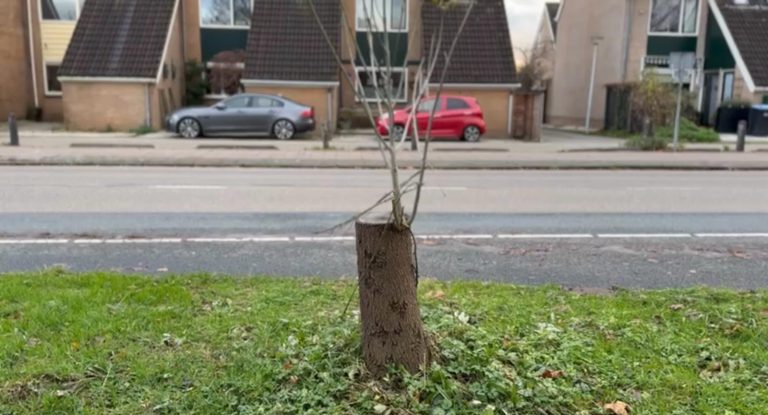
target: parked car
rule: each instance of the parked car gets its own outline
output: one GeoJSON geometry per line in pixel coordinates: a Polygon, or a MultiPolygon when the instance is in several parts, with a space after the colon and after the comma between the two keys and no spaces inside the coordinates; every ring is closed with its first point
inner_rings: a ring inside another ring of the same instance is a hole
{"type": "Polygon", "coordinates": [[[299,133],[314,130],[315,126],[314,111],[312,107],[297,103],[283,97],[255,94],[239,94],[223,100],[210,107],[193,107],[179,109],[166,118],[166,129],[170,132],[176,133],[186,138],[194,138],[210,134],[235,133],[253,133],[270,135],[282,140],[289,140],[299,133]]]}
{"type": "MultiPolygon", "coordinates": [[[[477,142],[486,131],[486,126],[482,109],[475,98],[460,96],[441,96],[439,102],[434,98],[428,98],[421,101],[417,107],[415,117],[419,136],[424,137],[427,131],[429,118],[434,106],[437,105],[432,126],[432,138],[456,138],[471,142],[477,142]]],[[[406,129],[405,125],[412,108],[410,105],[404,109],[394,111],[393,137],[401,137],[406,129]]],[[[380,135],[389,136],[389,114],[384,114],[377,119],[377,129],[380,135]]],[[[408,136],[412,135],[412,126],[408,126],[408,136]]]]}

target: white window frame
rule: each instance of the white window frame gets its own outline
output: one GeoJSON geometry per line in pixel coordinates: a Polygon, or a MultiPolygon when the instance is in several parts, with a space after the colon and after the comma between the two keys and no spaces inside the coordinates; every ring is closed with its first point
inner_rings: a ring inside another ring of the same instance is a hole
{"type": "Polygon", "coordinates": [[[33,0],[37,2],[38,15],[40,22],[53,23],[57,23],[72,24],[78,21],[82,11],[80,1],[78,0],[74,0],[75,6],[76,16],[74,20],[49,19],[44,19],[42,12],[42,0],[33,0]]]}
{"type": "Polygon", "coordinates": [[[53,91],[49,90],[48,75],[47,66],[56,66],[61,67],[62,62],[52,61],[45,61],[43,65],[43,76],[45,95],[51,97],[58,97],[63,95],[63,91],[53,91]]]}
{"type": "MultiPolygon", "coordinates": [[[[388,17],[386,30],[372,30],[373,33],[384,33],[385,31],[389,33],[408,33],[409,31],[410,17],[409,19],[410,1],[412,0],[403,0],[405,3],[405,27],[402,29],[395,29],[391,27],[393,22],[391,18],[392,2],[394,0],[361,0],[364,1],[382,1],[386,2],[384,6],[388,8],[386,15],[388,17]]],[[[358,12],[357,7],[357,0],[355,0],[355,30],[358,32],[366,32],[370,29],[359,26],[358,12]]]]}
{"type": "MultiPolygon", "coordinates": [[[[202,6],[202,0],[198,0],[198,4],[199,18],[200,28],[219,29],[250,29],[252,25],[236,25],[234,21],[234,0],[229,0],[230,4],[230,25],[222,24],[208,24],[204,23],[203,19],[202,6]]],[[[252,16],[255,4],[255,0],[251,0],[251,16],[252,16]]]]}
{"type": "Polygon", "coordinates": [[[649,0],[648,27],[648,35],[651,36],[685,37],[698,37],[701,30],[701,19],[703,4],[706,0],[698,0],[696,16],[696,32],[687,33],[683,32],[683,25],[685,16],[683,3],[690,0],[681,0],[681,10],[679,20],[678,32],[656,32],[652,31],[652,20],[654,4],[656,0],[649,0]]]}
{"type": "MultiPolygon", "coordinates": [[[[395,99],[394,102],[397,103],[404,103],[408,102],[408,89],[409,71],[400,67],[392,67],[392,73],[403,73],[404,79],[402,99],[395,99]]],[[[356,88],[360,89],[359,88],[360,80],[359,76],[360,72],[364,72],[368,73],[371,67],[359,66],[355,66],[355,76],[356,88]]],[[[375,102],[380,101],[375,98],[369,98],[367,97],[363,100],[366,102],[375,102]]],[[[356,102],[362,102],[360,99],[356,93],[356,102]]]]}
{"type": "Polygon", "coordinates": [[[736,95],[735,91],[736,83],[736,74],[735,70],[720,70],[720,82],[718,96],[719,104],[721,105],[725,102],[733,101],[736,95]],[[727,75],[732,75],[731,92],[731,96],[729,99],[725,99],[724,94],[725,94],[726,78],[727,75]]]}

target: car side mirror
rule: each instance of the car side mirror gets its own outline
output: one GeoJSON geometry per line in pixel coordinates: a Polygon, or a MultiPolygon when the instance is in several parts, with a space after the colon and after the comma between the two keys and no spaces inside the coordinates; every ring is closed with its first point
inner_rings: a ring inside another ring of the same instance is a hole
{"type": "Polygon", "coordinates": [[[220,102],[220,103],[215,104],[215,108],[219,110],[223,110],[227,108],[226,104],[220,102]]]}

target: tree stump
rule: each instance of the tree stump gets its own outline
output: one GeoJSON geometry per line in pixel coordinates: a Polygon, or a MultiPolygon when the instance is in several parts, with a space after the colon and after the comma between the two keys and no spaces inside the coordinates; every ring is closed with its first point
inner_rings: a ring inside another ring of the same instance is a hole
{"type": "Polygon", "coordinates": [[[380,377],[386,374],[388,365],[399,365],[414,374],[425,367],[429,360],[429,351],[427,338],[423,328],[417,297],[417,280],[412,233],[407,229],[399,230],[385,218],[368,217],[359,219],[356,225],[358,272],[359,280],[360,312],[362,327],[362,348],[365,364],[374,377],[380,377]]]}

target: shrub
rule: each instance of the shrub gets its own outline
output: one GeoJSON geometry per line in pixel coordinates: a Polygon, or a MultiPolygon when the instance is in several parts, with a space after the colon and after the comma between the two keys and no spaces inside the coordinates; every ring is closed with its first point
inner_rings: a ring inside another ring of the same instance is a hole
{"type": "Polygon", "coordinates": [[[185,105],[202,105],[204,102],[205,95],[208,88],[208,83],[204,76],[205,68],[202,64],[193,60],[187,62],[185,65],[185,79],[186,83],[185,98],[185,105]]]}
{"type": "Polygon", "coordinates": [[[668,149],[669,145],[669,141],[667,138],[660,136],[652,136],[645,138],[641,136],[634,136],[626,141],[625,146],[630,149],[645,151],[660,151],[668,149]]]}
{"type": "MultiPolygon", "coordinates": [[[[699,126],[687,118],[681,118],[680,131],[680,142],[699,143],[712,143],[719,142],[720,140],[719,134],[713,130],[709,128],[699,126]]],[[[669,125],[658,128],[657,133],[658,136],[671,140],[673,138],[674,130],[674,125],[669,125]]]]}
{"type": "Polygon", "coordinates": [[[129,133],[130,132],[136,136],[139,136],[149,134],[155,132],[154,128],[150,126],[146,125],[141,125],[141,126],[129,130],[129,133]]]}

